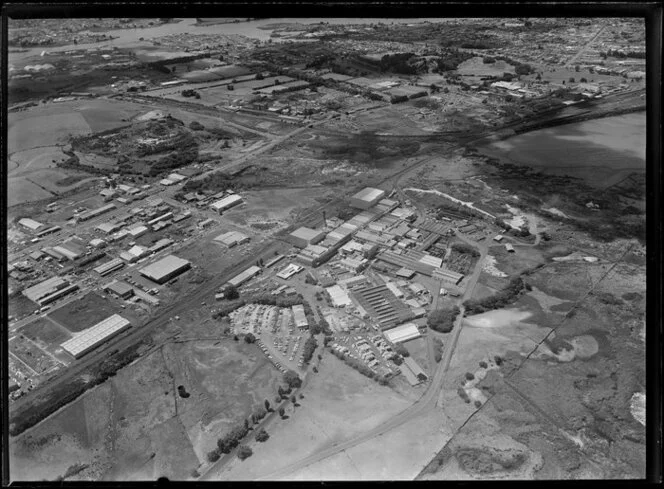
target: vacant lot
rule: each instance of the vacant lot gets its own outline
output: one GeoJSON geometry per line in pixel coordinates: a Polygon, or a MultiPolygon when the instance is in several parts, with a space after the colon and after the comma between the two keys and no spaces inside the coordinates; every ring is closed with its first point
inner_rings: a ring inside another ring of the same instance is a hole
{"type": "MultiPolygon", "coordinates": [[[[232,461],[225,470],[209,474],[211,480],[252,480],[266,475],[282,467],[361,432],[371,429],[409,406],[411,403],[388,387],[381,386],[347,366],[340,360],[326,353],[319,367],[319,373],[312,376],[303,392],[305,398],[297,402],[302,405],[294,408],[290,405],[285,413],[290,417],[286,420],[276,419],[267,429],[271,437],[266,443],[253,445],[254,455],[243,462],[232,461]]],[[[347,478],[354,478],[354,473],[345,473],[347,478]]]]}
{"type": "MultiPolygon", "coordinates": [[[[103,298],[94,292],[90,292],[85,296],[80,299],[71,302],[49,314],[49,316],[59,323],[63,325],[72,332],[80,332],[96,324],[110,316],[116,313],[120,313],[121,309],[110,301],[103,298]]],[[[123,310],[122,315],[125,314],[123,310]]]]}
{"type": "Polygon", "coordinates": [[[175,480],[186,479],[205,459],[206,454],[227,430],[249,416],[254,407],[274,397],[281,376],[256,347],[221,337],[213,322],[202,323],[183,315],[187,327],[181,332],[188,337],[219,338],[168,343],[119,371],[116,376],[90,391],[51,417],[11,441],[12,479],[17,480],[52,480],[62,475],[75,463],[87,466],[72,480],[154,480],[162,476],[175,480]],[[181,398],[176,390],[179,385],[183,385],[191,397],[181,398]]]}
{"type": "Polygon", "coordinates": [[[22,334],[34,341],[43,347],[54,344],[59,344],[71,338],[71,334],[64,328],[54,323],[46,317],[41,317],[35,321],[21,328],[18,333],[22,334]]]}
{"type": "Polygon", "coordinates": [[[9,315],[13,315],[17,318],[23,317],[39,309],[39,305],[29,299],[22,294],[18,293],[9,298],[8,305],[8,309],[9,315]]]}
{"type": "Polygon", "coordinates": [[[10,185],[7,197],[7,203],[8,207],[14,206],[29,202],[33,202],[53,197],[52,193],[44,189],[26,177],[10,178],[11,185],[10,185]]]}
{"type": "Polygon", "coordinates": [[[26,338],[18,336],[8,342],[9,351],[27,365],[38,374],[44,373],[58,366],[58,362],[39,348],[32,342],[26,338]]]}

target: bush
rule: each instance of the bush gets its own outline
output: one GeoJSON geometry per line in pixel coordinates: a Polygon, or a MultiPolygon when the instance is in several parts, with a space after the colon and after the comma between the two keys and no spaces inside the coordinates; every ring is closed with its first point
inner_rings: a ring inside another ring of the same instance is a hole
{"type": "Polygon", "coordinates": [[[258,442],[264,442],[268,440],[269,438],[269,434],[263,429],[261,429],[257,434],[255,438],[258,442]]]}
{"type": "Polygon", "coordinates": [[[503,359],[499,356],[497,354],[494,358],[496,365],[501,366],[503,362],[503,359]]]}
{"type": "Polygon", "coordinates": [[[470,299],[464,302],[467,314],[479,314],[488,311],[502,308],[514,302],[526,288],[526,284],[521,277],[514,277],[506,287],[497,293],[489,297],[482,299],[470,299]]]}
{"type": "Polygon", "coordinates": [[[220,458],[220,453],[218,449],[211,450],[213,451],[208,452],[207,457],[208,461],[212,463],[218,461],[220,458]]]}
{"type": "Polygon", "coordinates": [[[474,374],[470,373],[472,372],[468,372],[465,374],[465,378],[470,381],[474,380],[475,378],[474,374]]]}
{"type": "Polygon", "coordinates": [[[224,290],[224,298],[228,300],[231,300],[239,298],[239,293],[237,289],[233,284],[227,286],[224,290]]]}
{"type": "Polygon", "coordinates": [[[244,340],[247,344],[251,344],[255,342],[256,340],[255,336],[251,333],[247,333],[244,338],[244,340]]]}
{"type": "Polygon", "coordinates": [[[477,400],[474,403],[475,407],[477,408],[481,407],[482,404],[481,401],[477,400]]]}
{"type": "Polygon", "coordinates": [[[485,368],[485,370],[488,366],[488,365],[485,361],[481,361],[480,360],[479,365],[481,368],[485,368]]]}
{"type": "Polygon", "coordinates": [[[480,253],[477,249],[467,244],[463,243],[455,243],[451,245],[451,249],[460,253],[468,254],[474,257],[479,257],[480,253]]]}
{"type": "Polygon", "coordinates": [[[435,355],[435,359],[436,363],[439,363],[442,359],[442,355],[441,351],[436,351],[435,355]]]}
{"type": "Polygon", "coordinates": [[[462,399],[467,403],[471,402],[470,401],[470,400],[467,393],[466,392],[462,387],[460,387],[457,389],[457,393],[460,397],[462,399]]]}
{"type": "Polygon", "coordinates": [[[248,446],[244,445],[239,448],[237,455],[240,460],[244,460],[249,457],[253,454],[253,451],[248,446]]]}

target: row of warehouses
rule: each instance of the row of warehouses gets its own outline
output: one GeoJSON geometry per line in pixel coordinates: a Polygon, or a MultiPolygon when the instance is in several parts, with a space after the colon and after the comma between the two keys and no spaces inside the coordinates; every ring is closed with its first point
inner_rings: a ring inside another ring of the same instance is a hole
{"type": "Polygon", "coordinates": [[[117,314],[115,314],[79,333],[74,333],[74,337],[65,342],[60,346],[77,359],[104,343],[113,337],[129,328],[132,324],[127,319],[117,314]]]}

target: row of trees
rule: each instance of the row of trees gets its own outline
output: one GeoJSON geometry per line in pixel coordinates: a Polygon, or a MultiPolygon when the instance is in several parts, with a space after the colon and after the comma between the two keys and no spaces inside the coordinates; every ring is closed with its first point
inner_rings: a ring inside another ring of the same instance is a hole
{"type": "Polygon", "coordinates": [[[314,336],[309,336],[309,338],[305,341],[303,349],[303,354],[302,358],[304,363],[307,364],[310,362],[313,355],[318,344],[314,336]]]}
{"type": "Polygon", "coordinates": [[[479,257],[480,253],[477,249],[465,243],[454,243],[450,246],[452,250],[462,254],[467,254],[473,257],[479,257]]]}
{"type": "Polygon", "coordinates": [[[488,311],[502,308],[512,303],[526,290],[530,290],[533,288],[519,276],[511,279],[508,285],[503,289],[492,296],[481,299],[469,299],[463,303],[468,314],[479,314],[488,311]]]}

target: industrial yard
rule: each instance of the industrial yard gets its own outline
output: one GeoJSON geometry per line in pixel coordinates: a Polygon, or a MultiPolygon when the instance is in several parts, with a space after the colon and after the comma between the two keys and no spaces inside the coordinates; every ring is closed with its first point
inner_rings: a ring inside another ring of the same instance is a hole
{"type": "Polygon", "coordinates": [[[8,311],[10,471],[15,481],[258,480],[434,480],[639,478],[645,475],[645,424],[633,408],[635,396],[645,394],[645,36],[639,19],[448,19],[444,22],[282,22],[264,20],[163,19],[73,20],[69,29],[25,19],[10,27],[8,142],[8,311]]]}

